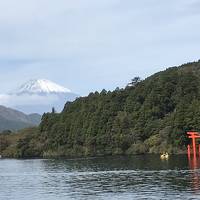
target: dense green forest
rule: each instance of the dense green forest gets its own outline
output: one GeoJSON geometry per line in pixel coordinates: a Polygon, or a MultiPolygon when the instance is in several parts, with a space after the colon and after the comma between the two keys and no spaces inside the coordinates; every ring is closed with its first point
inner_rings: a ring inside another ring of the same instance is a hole
{"type": "Polygon", "coordinates": [[[124,89],[117,88],[115,91],[106,91],[91,93],[86,97],[79,98],[73,102],[67,102],[62,112],[58,114],[53,111],[50,113],[45,113],[42,118],[42,121],[38,128],[29,129],[13,134],[4,134],[0,136],[1,152],[2,155],[12,157],[54,157],[61,156],[72,157],[109,155],[151,153],[159,153],[165,151],[172,153],[184,153],[188,141],[186,135],[187,130],[200,130],[200,62],[193,62],[177,67],[173,67],[161,72],[155,74],[142,81],[138,78],[133,79],[131,83],[124,89]]]}

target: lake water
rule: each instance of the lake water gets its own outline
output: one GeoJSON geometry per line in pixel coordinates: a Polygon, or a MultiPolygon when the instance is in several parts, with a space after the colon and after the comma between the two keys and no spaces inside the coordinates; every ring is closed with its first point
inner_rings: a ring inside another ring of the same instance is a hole
{"type": "Polygon", "coordinates": [[[187,156],[175,156],[171,157],[167,160],[161,161],[158,155],[149,155],[145,156],[119,157],[94,158],[86,159],[53,159],[45,160],[41,159],[29,160],[14,160],[4,159],[0,160],[0,200],[56,200],[79,199],[107,199],[111,200],[118,199],[191,199],[200,199],[200,177],[199,160],[195,160],[191,159],[189,163],[187,156]]]}

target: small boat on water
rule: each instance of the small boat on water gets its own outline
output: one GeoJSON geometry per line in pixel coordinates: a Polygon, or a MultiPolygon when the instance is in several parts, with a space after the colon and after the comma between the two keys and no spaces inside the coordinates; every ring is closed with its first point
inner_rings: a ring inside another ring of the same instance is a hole
{"type": "Polygon", "coordinates": [[[161,154],[160,158],[163,159],[168,159],[169,158],[169,154],[168,153],[165,153],[161,154]]]}

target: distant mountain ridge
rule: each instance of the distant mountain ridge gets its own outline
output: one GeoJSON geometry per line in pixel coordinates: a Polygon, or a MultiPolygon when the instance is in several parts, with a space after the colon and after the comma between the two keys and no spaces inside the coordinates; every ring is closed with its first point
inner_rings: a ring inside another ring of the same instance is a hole
{"type": "Polygon", "coordinates": [[[9,108],[8,108],[4,106],[0,106],[0,131],[9,130],[15,131],[24,128],[36,126],[40,123],[41,119],[41,115],[35,113],[33,114],[27,115],[19,111],[9,108]]]}

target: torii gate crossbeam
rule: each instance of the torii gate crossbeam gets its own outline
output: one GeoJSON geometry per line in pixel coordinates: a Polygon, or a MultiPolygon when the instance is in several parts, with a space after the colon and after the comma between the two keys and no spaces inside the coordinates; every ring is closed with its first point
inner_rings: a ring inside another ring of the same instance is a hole
{"type": "MultiPolygon", "coordinates": [[[[188,136],[188,138],[192,139],[193,154],[195,157],[196,155],[196,139],[200,138],[200,133],[198,132],[187,132],[188,136]]],[[[188,145],[188,155],[190,155],[190,145],[188,145]]],[[[199,154],[200,152],[200,145],[199,147],[199,154]]]]}

